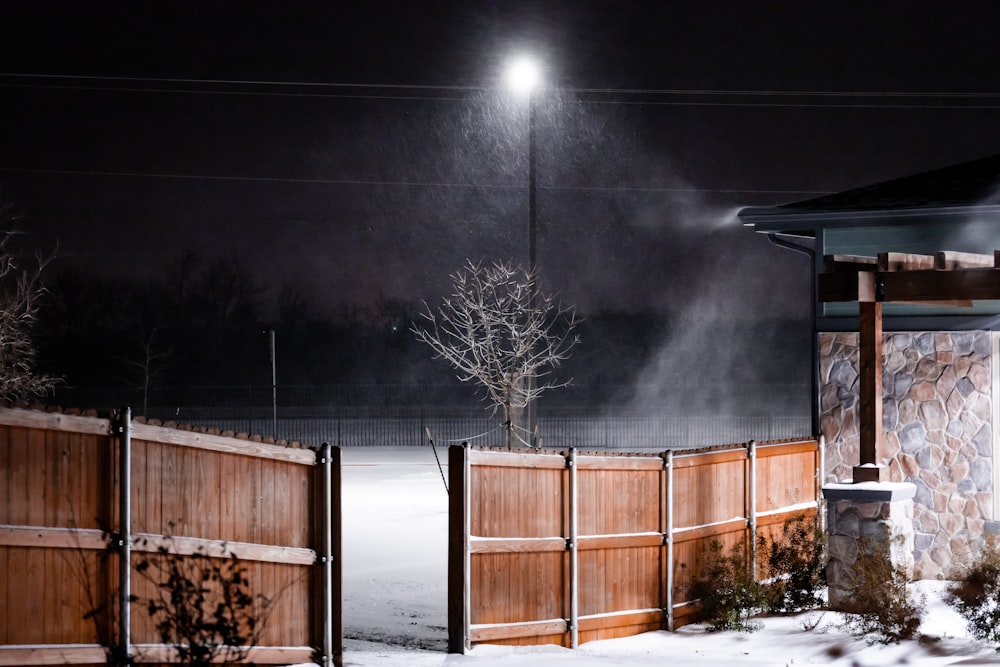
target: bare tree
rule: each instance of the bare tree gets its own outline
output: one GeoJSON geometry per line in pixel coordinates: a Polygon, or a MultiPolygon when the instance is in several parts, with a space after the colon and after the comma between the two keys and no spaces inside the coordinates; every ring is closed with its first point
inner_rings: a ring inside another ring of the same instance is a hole
{"type": "Polygon", "coordinates": [[[537,275],[503,263],[495,263],[487,269],[469,260],[464,268],[451,275],[454,291],[435,311],[425,304],[425,326],[414,325],[412,330],[418,339],[431,347],[437,357],[450,362],[462,382],[477,382],[485,391],[485,398],[492,403],[494,412],[503,411],[506,445],[510,449],[514,437],[530,445],[519,433],[530,435],[521,423],[525,407],[547,390],[568,385],[570,380],[559,380],[551,375],[568,357],[571,350],[580,340],[575,331],[579,321],[572,307],[564,307],[551,295],[540,294],[536,288],[537,275]]]}
{"type": "Polygon", "coordinates": [[[0,204],[0,399],[13,400],[41,397],[51,391],[56,382],[55,378],[36,373],[35,366],[37,351],[31,334],[37,319],[40,298],[45,291],[40,278],[44,269],[53,258],[55,253],[30,253],[19,247],[20,233],[14,226],[9,207],[0,204]]]}

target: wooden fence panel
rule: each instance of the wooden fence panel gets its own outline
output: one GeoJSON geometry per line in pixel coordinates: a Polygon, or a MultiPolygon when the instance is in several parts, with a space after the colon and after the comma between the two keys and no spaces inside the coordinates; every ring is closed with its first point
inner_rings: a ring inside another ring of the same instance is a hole
{"type": "Polygon", "coordinates": [[[674,628],[696,619],[697,607],[691,585],[705,574],[711,545],[716,542],[725,553],[740,545],[751,554],[758,536],[778,536],[789,517],[815,515],[819,497],[819,448],[815,438],[690,452],[669,451],[659,455],[632,455],[485,451],[455,446],[450,451],[449,622],[449,651],[461,652],[476,643],[558,644],[574,646],[583,641],[625,636],[662,628],[674,628]]]}
{"type": "Polygon", "coordinates": [[[579,489],[579,641],[583,642],[632,634],[661,627],[662,585],[661,553],[662,549],[664,464],[661,457],[635,457],[578,455],[576,459],[579,489]]]}
{"type": "MultiPolygon", "coordinates": [[[[342,618],[340,614],[340,568],[339,451],[324,446],[319,452],[131,422],[121,426],[105,419],[0,407],[0,605],[0,664],[92,664],[106,660],[93,620],[83,618],[87,612],[121,596],[120,581],[126,581],[139,602],[133,604],[128,629],[129,650],[138,662],[170,662],[177,657],[162,644],[142,602],[157,596],[158,568],[151,567],[144,576],[136,567],[142,562],[156,562],[162,549],[189,564],[195,556],[217,564],[230,554],[236,554],[249,579],[248,591],[271,600],[262,634],[251,658],[261,664],[311,661],[316,653],[327,655],[325,665],[342,665],[342,618]],[[125,580],[119,579],[117,545],[107,543],[108,536],[129,535],[132,567],[125,580]],[[120,504],[122,480],[129,481],[130,525],[120,525],[125,511],[120,504]],[[117,467],[127,452],[131,464],[125,473],[117,467]]],[[[106,628],[101,641],[106,644],[120,640],[116,610],[96,617],[106,628]]],[[[265,612],[259,599],[254,613],[265,612]]]]}

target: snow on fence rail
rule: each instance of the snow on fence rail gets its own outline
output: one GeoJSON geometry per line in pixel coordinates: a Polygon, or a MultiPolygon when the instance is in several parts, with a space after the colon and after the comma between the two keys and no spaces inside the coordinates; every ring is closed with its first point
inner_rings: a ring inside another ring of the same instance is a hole
{"type": "Polygon", "coordinates": [[[0,665],[105,663],[105,647],[97,643],[95,622],[84,616],[96,606],[115,601],[95,619],[106,628],[105,641],[139,662],[170,662],[172,647],[163,645],[143,605],[121,604],[133,594],[141,601],[153,597],[154,585],[135,571],[145,554],[163,549],[181,559],[204,553],[213,558],[235,554],[246,569],[251,593],[273,601],[263,632],[248,658],[259,664],[283,664],[321,660],[324,665],[342,665],[340,522],[340,450],[325,445],[316,449],[298,448],[135,422],[126,408],[109,419],[0,406],[0,622],[0,665]]]}
{"type": "Polygon", "coordinates": [[[727,548],[741,541],[753,551],[759,535],[774,535],[790,517],[817,513],[823,456],[818,439],[811,438],[715,448],[709,451],[666,451],[658,455],[565,452],[501,451],[454,446],[449,449],[449,524],[448,605],[449,651],[459,653],[478,643],[535,644],[554,643],[574,647],[583,642],[674,628],[691,622],[696,608],[688,592],[704,566],[703,555],[708,542],[718,540],[727,548]]]}

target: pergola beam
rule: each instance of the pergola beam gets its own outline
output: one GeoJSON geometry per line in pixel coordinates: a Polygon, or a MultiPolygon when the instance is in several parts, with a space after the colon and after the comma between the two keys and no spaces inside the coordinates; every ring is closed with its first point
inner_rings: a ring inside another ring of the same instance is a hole
{"type": "Polygon", "coordinates": [[[884,454],[882,426],[882,348],[883,344],[882,303],[877,301],[861,301],[860,308],[859,345],[859,431],[860,440],[859,465],[853,469],[853,482],[886,481],[887,469],[879,464],[884,454]]]}
{"type": "Polygon", "coordinates": [[[887,478],[887,469],[880,463],[884,457],[882,425],[882,386],[883,304],[890,302],[930,304],[971,305],[974,300],[1000,300],[1000,249],[992,255],[944,251],[931,255],[887,252],[879,254],[877,258],[847,255],[824,256],[824,272],[819,275],[818,294],[820,302],[859,302],[859,433],[860,439],[859,464],[853,471],[854,482],[883,481],[887,478]]]}

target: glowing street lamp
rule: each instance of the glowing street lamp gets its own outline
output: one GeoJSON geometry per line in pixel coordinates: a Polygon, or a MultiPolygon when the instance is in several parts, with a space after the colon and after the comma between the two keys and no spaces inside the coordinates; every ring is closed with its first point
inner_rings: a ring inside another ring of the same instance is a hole
{"type": "MultiPolygon", "coordinates": [[[[507,71],[508,86],[516,93],[526,97],[528,117],[528,272],[533,281],[530,298],[530,306],[534,309],[537,303],[538,289],[536,271],[536,164],[535,131],[535,97],[534,92],[541,83],[541,75],[537,62],[528,56],[519,56],[510,62],[507,71]]],[[[537,421],[537,408],[534,400],[529,400],[525,407],[526,423],[529,443],[533,445],[537,421]]],[[[529,396],[534,384],[534,378],[528,378],[529,396]]]]}
{"type": "Polygon", "coordinates": [[[537,63],[532,59],[526,56],[519,56],[510,62],[507,72],[507,78],[509,86],[516,92],[530,95],[533,89],[537,87],[541,79],[540,72],[537,63]]]}
{"type": "Polygon", "coordinates": [[[536,161],[535,136],[535,97],[534,92],[541,82],[541,76],[537,62],[526,56],[519,56],[510,62],[507,71],[507,80],[511,90],[526,97],[528,117],[528,270],[530,275],[534,275],[536,268],[536,161]]]}

